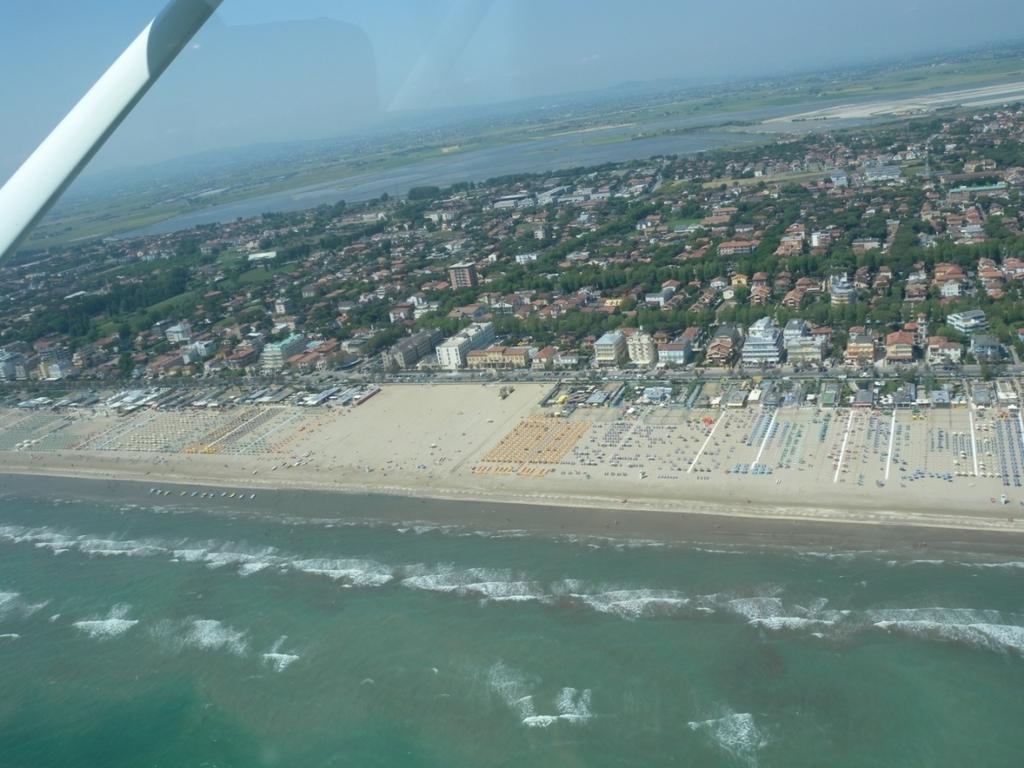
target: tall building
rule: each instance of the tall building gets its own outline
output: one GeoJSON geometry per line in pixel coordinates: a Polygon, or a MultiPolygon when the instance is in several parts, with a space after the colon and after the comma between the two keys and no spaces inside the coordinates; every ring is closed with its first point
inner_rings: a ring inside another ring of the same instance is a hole
{"type": "Polygon", "coordinates": [[[820,364],[823,359],[826,340],[824,336],[814,335],[809,324],[804,319],[794,318],[788,321],[783,331],[783,346],[786,352],[786,358],[791,363],[807,363],[820,364]]]}
{"type": "Polygon", "coordinates": [[[810,335],[797,338],[785,344],[787,362],[794,364],[801,364],[808,363],[817,365],[823,361],[825,354],[825,337],[810,335]]]}
{"type": "Polygon", "coordinates": [[[436,353],[438,364],[441,368],[448,370],[457,370],[466,367],[468,353],[473,350],[482,349],[492,344],[496,338],[493,323],[474,323],[459,333],[447,339],[437,346],[436,353]]]}
{"type": "Polygon", "coordinates": [[[627,341],[627,350],[630,361],[635,364],[647,366],[654,365],[658,360],[658,353],[653,337],[641,327],[638,332],[629,337],[627,341]]]}
{"type": "Polygon", "coordinates": [[[864,333],[851,333],[849,337],[844,355],[844,361],[848,364],[861,364],[874,363],[876,350],[874,338],[870,334],[864,333]]]}
{"type": "Polygon", "coordinates": [[[456,290],[475,287],[479,284],[475,266],[472,262],[462,262],[449,266],[449,277],[452,288],[456,290]]]}
{"type": "Polygon", "coordinates": [[[781,361],[783,348],[782,332],[777,323],[771,317],[763,317],[752,324],[749,328],[742,350],[742,365],[747,366],[775,366],[781,361]]]}
{"type": "Polygon", "coordinates": [[[280,371],[284,366],[284,362],[289,358],[305,350],[306,341],[302,334],[293,334],[282,341],[268,344],[263,348],[260,360],[262,370],[266,373],[280,371]]]}
{"type": "Polygon", "coordinates": [[[850,283],[848,278],[845,274],[833,279],[830,288],[830,300],[832,306],[838,306],[850,304],[856,301],[856,287],[850,283]]]}
{"type": "Polygon", "coordinates": [[[599,365],[619,365],[627,356],[627,346],[624,334],[618,330],[607,332],[594,343],[594,360],[599,365]]]}
{"type": "Polygon", "coordinates": [[[800,318],[793,318],[788,320],[783,330],[783,338],[784,346],[788,349],[790,343],[797,340],[811,335],[811,328],[808,322],[800,318]]]}

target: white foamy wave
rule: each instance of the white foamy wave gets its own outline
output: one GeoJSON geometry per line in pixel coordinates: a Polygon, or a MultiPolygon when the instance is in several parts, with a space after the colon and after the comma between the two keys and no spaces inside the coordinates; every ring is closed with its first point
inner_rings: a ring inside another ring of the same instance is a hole
{"type": "Polygon", "coordinates": [[[961,608],[927,607],[921,608],[893,608],[871,609],[866,612],[867,617],[874,622],[927,622],[952,625],[986,623],[1003,623],[1004,617],[999,611],[961,608]]]}
{"type": "Polygon", "coordinates": [[[240,575],[245,576],[251,575],[259,572],[271,567],[273,563],[266,561],[258,561],[248,562],[243,564],[239,567],[238,571],[240,575]]]}
{"type": "Polygon", "coordinates": [[[204,554],[201,559],[209,568],[214,569],[235,565],[239,566],[239,571],[243,576],[256,572],[274,564],[278,559],[273,548],[266,548],[253,552],[222,548],[220,549],[206,548],[204,554]]]}
{"type": "Polygon", "coordinates": [[[551,715],[533,715],[522,718],[522,723],[528,727],[535,728],[546,728],[559,721],[559,717],[551,715]]]}
{"type": "Polygon", "coordinates": [[[574,594],[581,593],[585,590],[585,582],[577,579],[565,579],[551,585],[553,594],[560,596],[570,596],[574,594]]]}
{"type": "Polygon", "coordinates": [[[729,610],[746,618],[750,621],[762,621],[782,616],[785,612],[781,599],[774,597],[752,597],[748,598],[737,598],[726,601],[725,605],[729,610]]]}
{"type": "Polygon", "coordinates": [[[580,691],[570,687],[562,688],[555,701],[555,714],[546,714],[538,713],[534,697],[529,691],[531,684],[537,684],[536,680],[531,681],[522,673],[499,661],[488,670],[487,679],[488,686],[518,717],[523,725],[532,728],[546,728],[558,722],[573,724],[584,724],[592,718],[591,705],[592,691],[588,689],[580,691]]]}
{"type": "Polygon", "coordinates": [[[213,570],[236,565],[239,575],[246,576],[274,567],[325,576],[358,587],[379,587],[393,581],[393,569],[380,563],[363,559],[331,559],[325,558],[303,559],[285,556],[272,548],[249,550],[232,543],[211,541],[185,542],[163,542],[156,540],[137,541],[72,535],[45,528],[31,529],[19,526],[2,526],[0,530],[0,541],[26,543],[58,553],[73,549],[91,556],[126,556],[130,557],[169,556],[173,561],[189,563],[203,563],[213,570]]]}
{"type": "Polygon", "coordinates": [[[796,616],[778,616],[759,619],[752,619],[749,623],[754,626],[776,631],[781,630],[800,630],[810,628],[817,628],[834,625],[834,621],[796,616]]]}
{"type": "Polygon", "coordinates": [[[613,590],[590,594],[577,594],[571,595],[598,612],[630,619],[672,614],[689,605],[690,601],[684,594],[671,590],[658,590],[639,589],[635,590],[613,590]]]}
{"type": "Polygon", "coordinates": [[[243,564],[253,560],[252,556],[244,553],[219,551],[217,552],[206,552],[202,560],[210,569],[215,569],[231,565],[243,564]]]}
{"type": "Polygon", "coordinates": [[[296,654],[282,653],[281,649],[288,636],[281,636],[272,646],[268,652],[262,654],[262,660],[279,672],[283,671],[289,666],[300,659],[300,656],[296,654]]]}
{"type": "Polygon", "coordinates": [[[17,609],[21,602],[19,593],[13,592],[0,592],[0,619],[2,619],[8,614],[17,609]]]}
{"type": "Polygon", "coordinates": [[[974,568],[1001,569],[1024,569],[1024,561],[1010,561],[1006,562],[984,563],[961,563],[963,565],[974,568]]]}
{"type": "Polygon", "coordinates": [[[126,618],[131,607],[123,604],[113,607],[106,618],[78,621],[74,622],[73,626],[93,639],[104,640],[120,636],[138,624],[140,621],[126,618]]]}
{"type": "Polygon", "coordinates": [[[717,747],[731,756],[749,766],[757,766],[758,751],[767,743],[765,737],[757,727],[752,715],[748,713],[731,713],[722,717],[701,721],[690,721],[687,726],[693,731],[705,734],[717,747]]]}
{"type": "Polygon", "coordinates": [[[533,698],[528,689],[531,683],[523,673],[510,667],[502,662],[498,662],[488,670],[487,683],[490,690],[501,698],[508,707],[513,710],[522,722],[537,716],[533,698]]]}
{"type": "MultiPolygon", "coordinates": [[[[486,597],[491,593],[499,597],[504,590],[511,595],[529,582],[521,582],[514,579],[510,571],[499,569],[488,569],[474,568],[462,569],[451,566],[440,566],[432,569],[421,566],[414,566],[406,569],[409,575],[401,580],[402,586],[418,590],[446,593],[469,594],[486,597]],[[499,585],[520,585],[510,586],[506,589],[499,585]]],[[[533,590],[534,586],[530,584],[529,590],[533,590]]]]}
{"type": "Polygon", "coordinates": [[[91,538],[79,538],[74,545],[81,552],[91,556],[114,557],[124,556],[129,557],[147,557],[165,554],[167,550],[162,546],[152,542],[144,541],[122,540],[91,538]]]}
{"type": "Polygon", "coordinates": [[[323,576],[336,580],[343,580],[353,586],[362,587],[377,587],[385,585],[393,580],[392,569],[376,561],[357,559],[325,559],[321,558],[289,561],[288,566],[293,569],[304,573],[323,576]]]}
{"type": "Polygon", "coordinates": [[[282,672],[293,663],[299,660],[299,656],[294,654],[272,653],[264,653],[262,656],[263,660],[277,671],[282,672]]]}
{"type": "Polygon", "coordinates": [[[192,620],[182,639],[184,645],[204,650],[226,650],[237,655],[243,655],[247,649],[246,632],[238,631],[216,620],[197,619],[192,620]]]}
{"type": "Polygon", "coordinates": [[[60,550],[64,551],[75,542],[71,537],[48,528],[36,528],[32,529],[21,526],[0,526],[0,540],[8,543],[19,544],[27,543],[41,549],[60,550]]]}
{"type": "MultiPolygon", "coordinates": [[[[832,627],[850,615],[850,611],[826,609],[828,598],[820,597],[810,601],[807,606],[793,606],[788,614],[783,608],[782,604],[774,598],[757,598],[760,602],[751,604],[749,600],[744,602],[738,611],[742,615],[754,617],[748,619],[748,623],[753,626],[773,631],[794,631],[832,627]],[[781,611],[781,615],[776,614],[777,609],[781,611]]],[[[821,632],[815,632],[815,636],[821,636],[821,632]]]]}
{"type": "Polygon", "coordinates": [[[585,723],[592,718],[591,708],[592,690],[587,688],[582,691],[569,687],[565,687],[561,691],[556,701],[556,709],[559,719],[574,723],[585,723]]]}
{"type": "Polygon", "coordinates": [[[18,592],[0,592],[0,621],[9,618],[26,618],[34,614],[46,606],[49,601],[34,604],[26,602],[18,592]]]}
{"type": "Polygon", "coordinates": [[[15,640],[20,638],[20,635],[15,633],[5,633],[0,635],[0,640],[15,640]]]}
{"type": "Polygon", "coordinates": [[[519,602],[539,600],[543,600],[547,597],[543,590],[536,583],[524,581],[489,581],[487,582],[479,582],[463,585],[456,590],[461,594],[478,595],[486,600],[497,602],[519,602]]]}
{"type": "Polygon", "coordinates": [[[1014,625],[983,623],[964,624],[948,623],[924,620],[916,621],[879,621],[874,624],[879,629],[896,632],[923,639],[962,643],[973,647],[996,651],[1013,651],[1024,653],[1024,627],[1014,625]]]}
{"type": "Polygon", "coordinates": [[[159,541],[102,538],[83,535],[77,536],[47,528],[28,528],[20,526],[2,526],[0,530],[0,540],[12,543],[28,543],[40,549],[47,549],[58,555],[73,549],[91,556],[115,556],[146,557],[167,553],[166,549],[159,541]]]}
{"type": "Polygon", "coordinates": [[[174,558],[186,562],[199,562],[206,558],[207,550],[203,549],[177,549],[172,552],[174,558]]]}
{"type": "Polygon", "coordinates": [[[945,565],[948,561],[940,559],[914,559],[910,560],[890,560],[886,562],[886,565],[890,567],[898,567],[920,565],[929,565],[934,566],[945,565]]]}

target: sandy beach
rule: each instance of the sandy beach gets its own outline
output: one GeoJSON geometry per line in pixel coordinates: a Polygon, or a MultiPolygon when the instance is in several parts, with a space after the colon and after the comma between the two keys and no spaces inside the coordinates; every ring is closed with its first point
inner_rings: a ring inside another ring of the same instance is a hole
{"type": "Polygon", "coordinates": [[[568,418],[557,418],[539,405],[551,385],[521,384],[504,400],[497,385],[387,385],[380,394],[358,407],[248,406],[223,410],[141,411],[125,416],[98,409],[73,413],[11,409],[0,412],[0,457],[3,473],[140,481],[151,495],[244,504],[255,492],[304,490],[589,510],[613,510],[619,522],[640,511],[721,517],[1017,533],[1024,532],[1024,490],[1019,485],[1024,456],[1024,426],[1016,413],[962,408],[891,412],[803,407],[723,409],[648,406],[580,408],[568,418]]]}

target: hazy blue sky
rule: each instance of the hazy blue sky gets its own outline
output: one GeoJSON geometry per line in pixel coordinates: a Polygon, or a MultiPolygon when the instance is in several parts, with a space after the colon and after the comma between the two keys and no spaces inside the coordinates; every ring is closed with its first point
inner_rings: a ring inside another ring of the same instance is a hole
{"type": "MultiPolygon", "coordinates": [[[[225,0],[217,16],[166,74],[95,161],[94,168],[129,166],[206,150],[271,141],[332,136],[370,125],[383,116],[407,110],[483,103],[606,87],[623,81],[668,78],[713,80],[861,62],[1015,39],[1024,31],[1024,2],[1016,0],[780,0],[364,0],[225,0]]],[[[160,0],[2,0],[0,8],[0,92],[5,118],[0,124],[0,177],[9,174],[164,3],[160,0]]]]}

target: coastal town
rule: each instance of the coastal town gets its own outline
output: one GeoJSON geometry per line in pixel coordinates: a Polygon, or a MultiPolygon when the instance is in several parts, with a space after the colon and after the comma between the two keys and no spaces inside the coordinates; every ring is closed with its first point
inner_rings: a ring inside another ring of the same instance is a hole
{"type": "Polygon", "coordinates": [[[844,516],[857,508],[916,510],[922,524],[1015,529],[1024,464],[1024,424],[1021,420],[1024,254],[1019,202],[1024,179],[1024,111],[1004,109],[845,133],[786,138],[769,147],[412,191],[405,200],[382,199],[202,227],[172,234],[111,239],[24,256],[4,267],[1,446],[11,468],[159,481],[193,477],[197,498],[249,499],[253,488],[292,486],[603,505],[758,504],[791,511],[842,486],[844,516]]]}
{"type": "Polygon", "coordinates": [[[443,0],[394,3],[56,0],[0,12],[9,62],[0,158],[0,751],[0,768],[38,766],[615,766],[732,768],[1019,765],[1024,747],[1024,43],[1024,3],[654,3],[443,0]]]}
{"type": "Polygon", "coordinates": [[[1018,365],[1024,327],[1024,250],[1019,203],[1024,177],[1024,112],[1010,108],[841,133],[782,138],[771,146],[452,186],[413,189],[406,200],[383,199],[200,227],[172,234],[102,240],[21,256],[0,269],[4,303],[0,313],[0,377],[14,385],[107,386],[122,382],[237,382],[253,376],[298,381],[302,375],[342,370],[371,375],[402,371],[429,375],[478,370],[590,372],[594,370],[775,372],[828,371],[991,375],[1018,365]]]}

